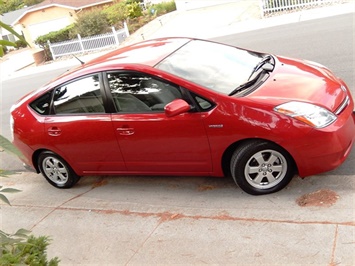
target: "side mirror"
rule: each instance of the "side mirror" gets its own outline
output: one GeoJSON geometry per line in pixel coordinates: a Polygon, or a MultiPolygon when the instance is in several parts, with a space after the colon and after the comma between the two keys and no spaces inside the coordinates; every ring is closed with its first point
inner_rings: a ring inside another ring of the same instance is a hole
{"type": "Polygon", "coordinates": [[[176,99],[174,100],[165,106],[164,110],[167,117],[171,117],[176,116],[183,113],[188,112],[191,108],[189,104],[185,101],[181,99],[176,99]]]}

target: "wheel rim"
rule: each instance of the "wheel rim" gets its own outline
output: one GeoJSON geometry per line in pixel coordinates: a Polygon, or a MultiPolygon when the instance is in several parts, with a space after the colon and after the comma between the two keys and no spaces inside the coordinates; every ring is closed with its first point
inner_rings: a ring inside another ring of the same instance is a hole
{"type": "Polygon", "coordinates": [[[281,182],[285,176],[287,172],[287,162],[284,156],[280,153],[274,150],[263,150],[253,155],[248,161],[245,168],[244,172],[248,183],[255,188],[260,189],[267,189],[271,188],[275,186],[281,182]]]}
{"type": "Polygon", "coordinates": [[[68,180],[69,173],[67,168],[66,167],[61,161],[54,157],[47,157],[43,160],[42,165],[42,167],[45,175],[53,182],[58,185],[64,185],[68,180]]]}

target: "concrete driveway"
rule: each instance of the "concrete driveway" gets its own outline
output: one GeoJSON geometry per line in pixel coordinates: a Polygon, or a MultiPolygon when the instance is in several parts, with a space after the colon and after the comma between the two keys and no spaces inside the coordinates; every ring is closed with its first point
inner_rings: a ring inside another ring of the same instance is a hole
{"type": "Polygon", "coordinates": [[[14,232],[20,228],[30,229],[36,235],[49,235],[52,240],[49,250],[49,257],[58,256],[62,261],[61,265],[136,265],[176,264],[293,265],[355,265],[353,250],[355,250],[355,215],[354,211],[355,193],[355,182],[353,175],[335,176],[330,173],[326,175],[308,178],[304,180],[295,177],[288,187],[279,193],[258,197],[247,195],[234,185],[233,181],[227,178],[147,177],[92,177],[82,178],[78,185],[68,190],[59,190],[49,185],[41,175],[25,172],[6,179],[2,178],[2,184],[6,187],[16,187],[23,192],[9,195],[13,207],[1,204],[1,228],[7,232],[14,232]]]}

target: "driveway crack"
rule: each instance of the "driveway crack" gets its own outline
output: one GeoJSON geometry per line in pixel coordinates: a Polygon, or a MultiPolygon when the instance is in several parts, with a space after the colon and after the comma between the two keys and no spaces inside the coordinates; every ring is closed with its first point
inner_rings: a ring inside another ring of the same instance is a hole
{"type": "Polygon", "coordinates": [[[131,261],[142,248],[148,240],[158,228],[164,221],[163,219],[159,219],[159,220],[156,226],[155,227],[149,234],[136,250],[134,250],[134,253],[132,255],[125,264],[126,265],[128,265],[131,261]]]}
{"type": "Polygon", "coordinates": [[[31,232],[38,224],[39,224],[52,214],[54,212],[57,210],[63,209],[62,206],[63,206],[69,202],[82,196],[90,192],[94,189],[95,189],[95,186],[94,186],[88,190],[73,197],[65,201],[61,204],[52,209],[52,210],[41,219],[33,225],[30,229],[31,232]]]}

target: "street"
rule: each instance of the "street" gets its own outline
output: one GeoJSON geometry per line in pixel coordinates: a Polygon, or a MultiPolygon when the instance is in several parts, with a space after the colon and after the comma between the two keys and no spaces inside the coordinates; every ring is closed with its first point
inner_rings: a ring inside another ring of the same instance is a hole
{"type": "Polygon", "coordinates": [[[343,79],[351,90],[354,97],[355,94],[354,65],[354,14],[348,14],[321,19],[306,21],[290,24],[233,35],[215,38],[213,40],[230,44],[244,48],[271,53],[288,57],[299,58],[316,62],[321,64],[332,70],[335,74],[343,79]]]}

